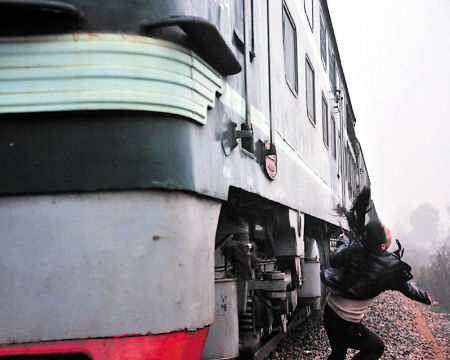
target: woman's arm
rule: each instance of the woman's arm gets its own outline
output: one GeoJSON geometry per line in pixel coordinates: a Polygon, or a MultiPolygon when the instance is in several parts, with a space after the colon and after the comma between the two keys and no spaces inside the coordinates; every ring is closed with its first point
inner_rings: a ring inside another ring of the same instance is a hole
{"type": "Polygon", "coordinates": [[[421,290],[415,285],[412,282],[408,281],[403,283],[396,289],[409,298],[415,301],[421,302],[428,305],[432,305],[431,299],[428,295],[427,292],[421,290]]]}
{"type": "Polygon", "coordinates": [[[350,242],[349,238],[345,235],[341,234],[337,242],[337,247],[333,254],[330,257],[330,266],[333,267],[339,267],[346,263],[348,261],[350,254],[350,250],[349,246],[350,242]]]}

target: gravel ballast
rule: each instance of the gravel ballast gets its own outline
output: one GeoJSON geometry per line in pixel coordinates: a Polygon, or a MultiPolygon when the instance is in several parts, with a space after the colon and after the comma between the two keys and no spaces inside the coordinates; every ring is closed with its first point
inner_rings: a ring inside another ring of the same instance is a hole
{"type": "MultiPolygon", "coordinates": [[[[384,354],[381,359],[425,359],[444,360],[449,359],[450,351],[449,347],[450,339],[449,314],[440,314],[432,312],[430,307],[414,302],[397,292],[389,291],[378,296],[368,310],[363,320],[366,326],[381,336],[386,345],[384,354]]],[[[273,360],[318,359],[326,359],[331,351],[327,336],[322,324],[322,316],[309,319],[280,342],[277,348],[268,359],[273,360]]],[[[358,351],[348,350],[347,359],[351,359],[358,351]]]]}

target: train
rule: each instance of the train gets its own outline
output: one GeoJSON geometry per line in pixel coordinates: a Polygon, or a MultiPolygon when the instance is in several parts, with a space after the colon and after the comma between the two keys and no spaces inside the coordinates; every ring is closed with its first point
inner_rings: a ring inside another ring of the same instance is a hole
{"type": "MultiPolygon", "coordinates": [[[[245,356],[256,359],[266,357],[270,345],[301,320],[320,308],[326,295],[319,278],[320,269],[326,267],[337,236],[348,227],[343,218],[336,215],[335,206],[349,207],[360,189],[371,184],[362,150],[354,131],[356,123],[326,0],[94,0],[0,0],[0,359],[95,359],[232,359],[245,356]]],[[[370,217],[377,217],[373,203],[370,217]]]]}

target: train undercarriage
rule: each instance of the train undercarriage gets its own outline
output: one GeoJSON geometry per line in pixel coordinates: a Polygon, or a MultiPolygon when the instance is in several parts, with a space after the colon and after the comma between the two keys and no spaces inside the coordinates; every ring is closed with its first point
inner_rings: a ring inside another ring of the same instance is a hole
{"type": "Polygon", "coordinates": [[[327,265],[330,248],[330,239],[338,234],[338,228],[275,203],[265,200],[254,194],[231,188],[228,201],[222,205],[215,242],[215,320],[209,331],[202,359],[231,359],[237,357],[248,359],[264,359],[286,333],[316,311],[320,310],[325,298],[325,293],[320,284],[320,269],[327,265]]]}

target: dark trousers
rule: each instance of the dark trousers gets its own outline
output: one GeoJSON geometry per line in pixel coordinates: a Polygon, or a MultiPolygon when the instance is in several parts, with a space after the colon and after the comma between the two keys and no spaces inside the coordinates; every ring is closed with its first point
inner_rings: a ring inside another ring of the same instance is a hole
{"type": "Polygon", "coordinates": [[[324,327],[328,336],[332,350],[328,360],[344,360],[346,356],[347,350],[349,348],[360,350],[358,354],[353,357],[353,359],[368,360],[375,360],[380,358],[384,351],[384,344],[381,338],[373,332],[368,329],[361,323],[356,323],[345,321],[332,310],[327,303],[324,313],[324,327]]]}

